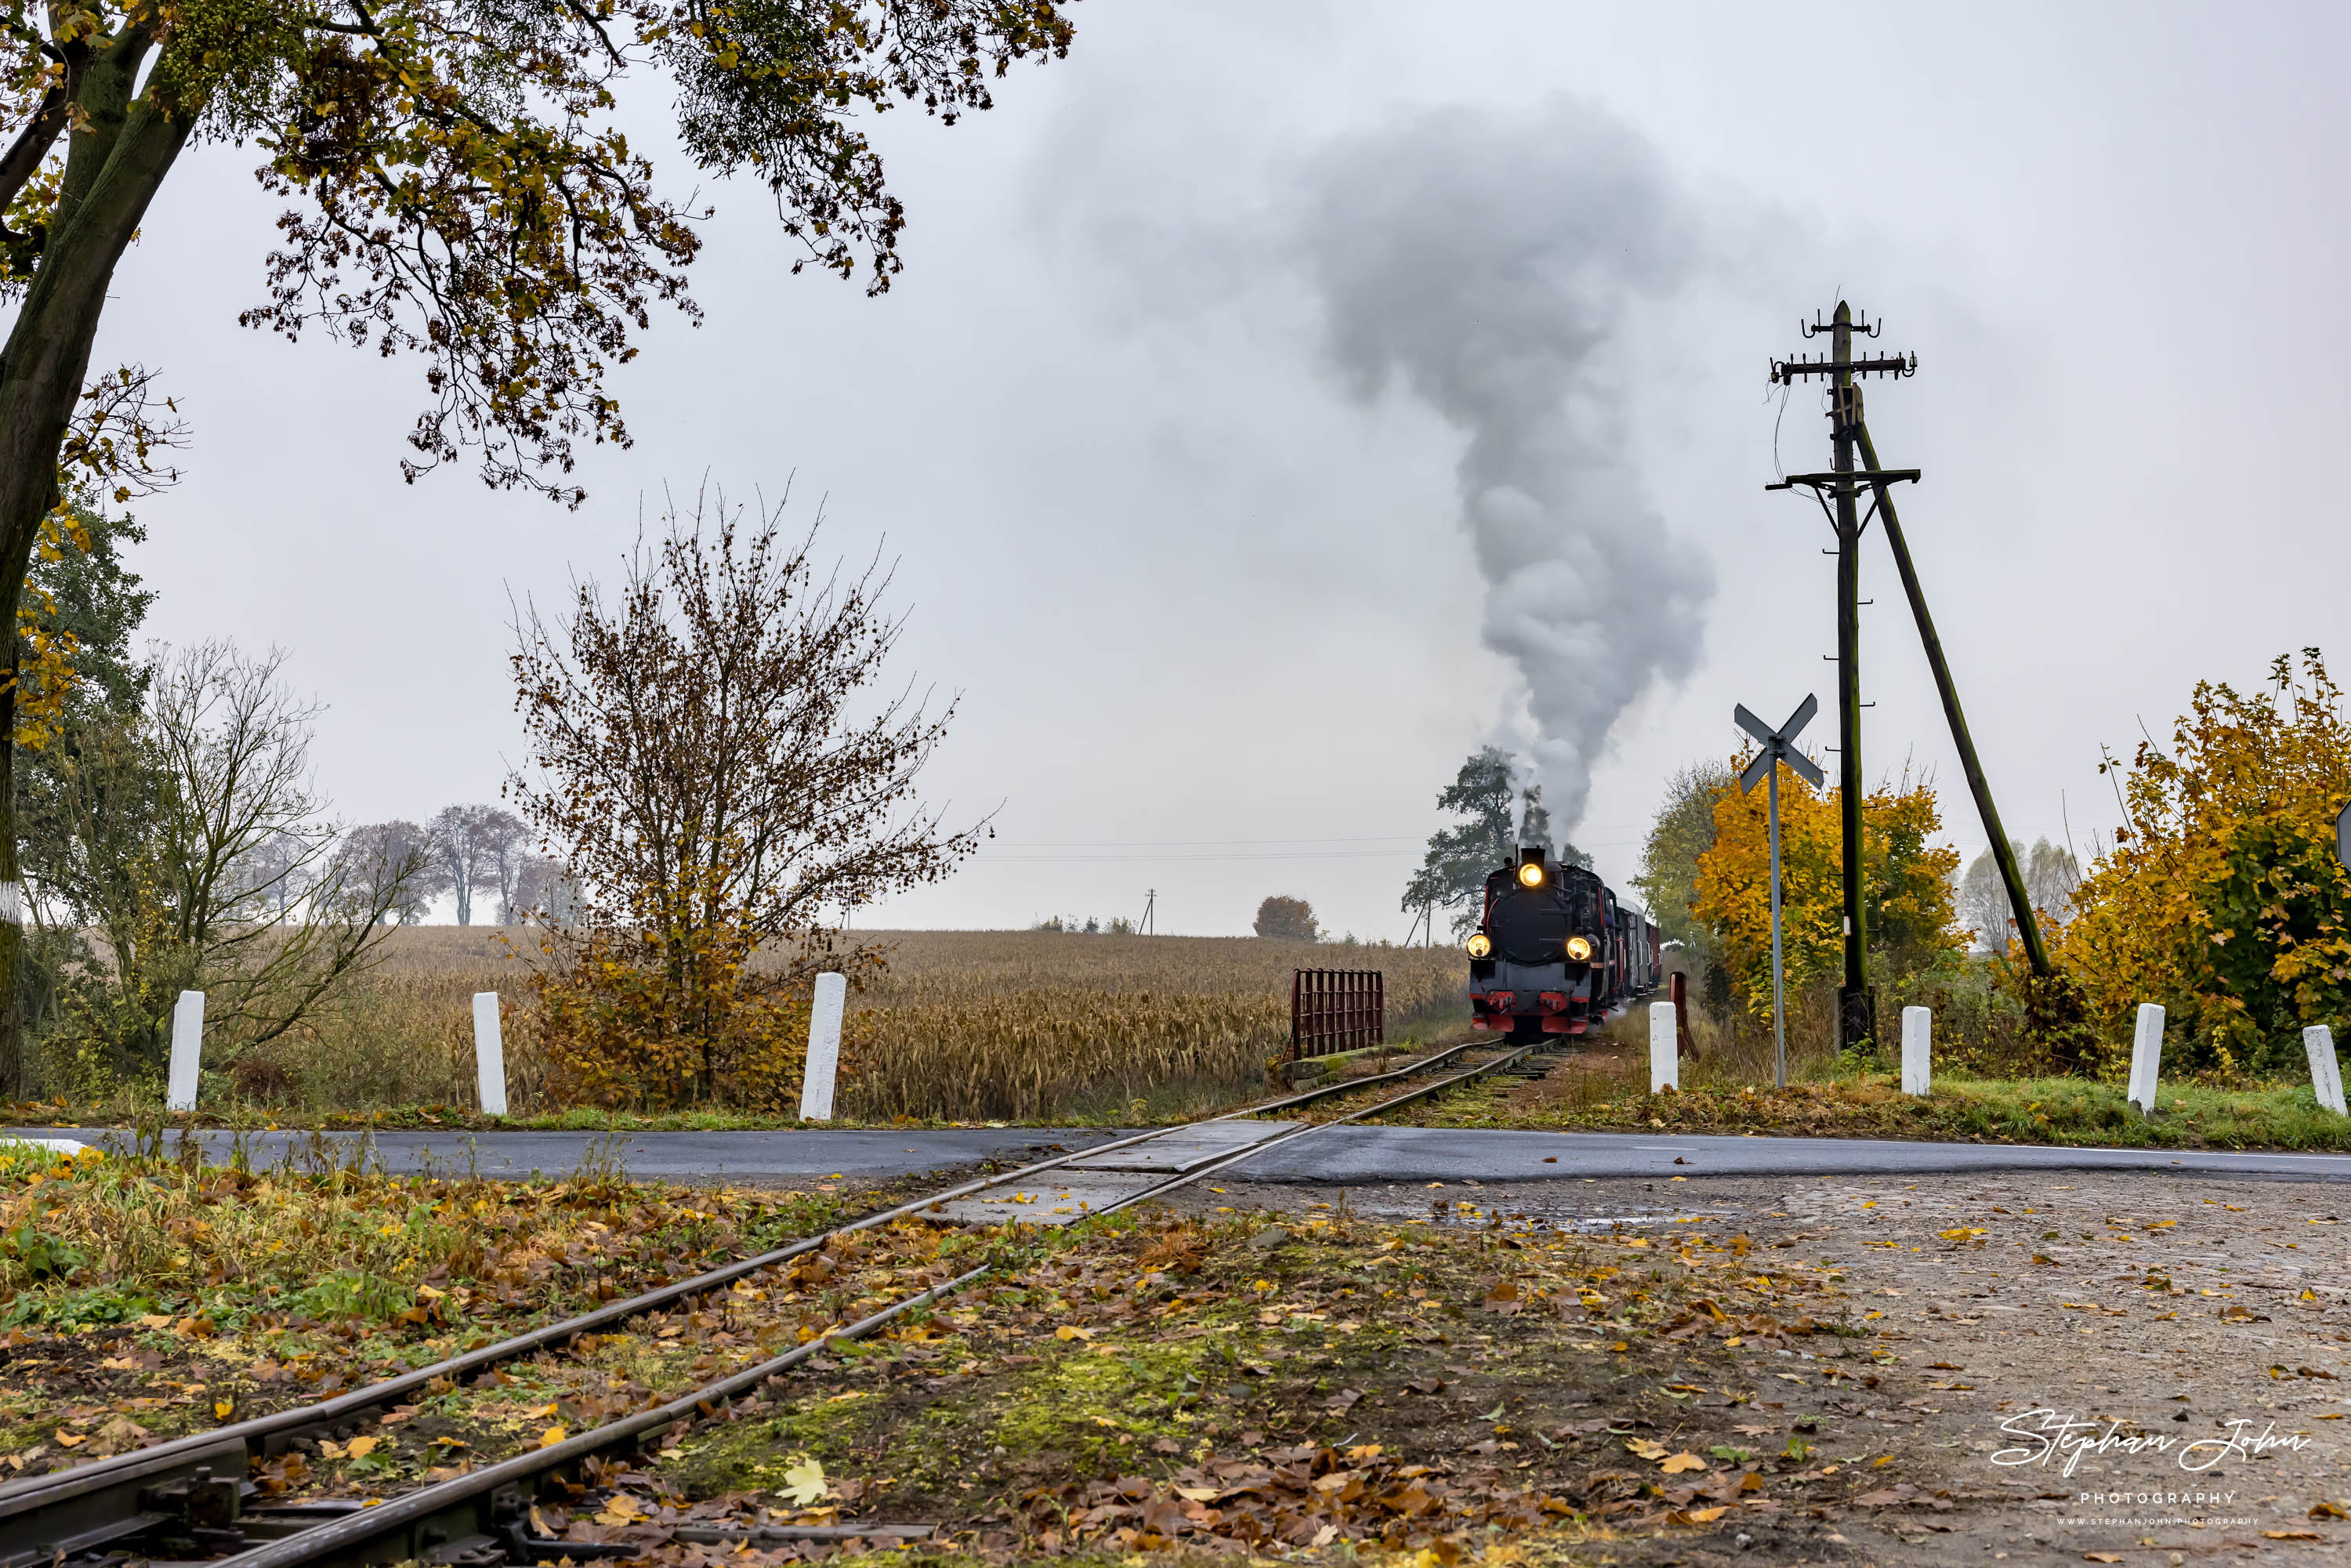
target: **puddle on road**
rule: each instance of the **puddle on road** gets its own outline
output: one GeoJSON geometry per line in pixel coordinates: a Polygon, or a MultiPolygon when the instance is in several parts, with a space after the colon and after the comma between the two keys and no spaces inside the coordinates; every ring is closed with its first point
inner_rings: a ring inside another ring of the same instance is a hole
{"type": "Polygon", "coordinates": [[[1746,1210],[1738,1207],[1718,1207],[1594,1211],[1572,1202],[1528,1201],[1517,1195],[1490,1205],[1451,1195],[1464,1189],[1447,1187],[1446,1197],[1409,1196],[1402,1192],[1347,1190],[1344,1200],[1347,1211],[1359,1217],[1395,1223],[1409,1220],[1456,1228],[1576,1233],[1708,1223],[1739,1218],[1746,1210]]]}

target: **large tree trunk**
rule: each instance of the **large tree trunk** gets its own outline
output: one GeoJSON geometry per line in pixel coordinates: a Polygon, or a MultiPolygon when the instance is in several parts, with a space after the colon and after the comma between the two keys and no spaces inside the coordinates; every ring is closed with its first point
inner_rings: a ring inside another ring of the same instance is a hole
{"type": "Polygon", "coordinates": [[[99,53],[84,81],[85,120],[72,133],[63,194],[37,270],[0,356],[0,612],[7,615],[7,683],[0,691],[0,1092],[21,1097],[28,1088],[20,970],[23,951],[22,895],[14,789],[15,678],[20,656],[15,620],[31,553],[57,496],[59,448],[88,373],[90,352],[115,267],[191,131],[193,117],[166,115],[148,94],[133,105],[129,92],[148,45],[128,37],[99,53]]]}

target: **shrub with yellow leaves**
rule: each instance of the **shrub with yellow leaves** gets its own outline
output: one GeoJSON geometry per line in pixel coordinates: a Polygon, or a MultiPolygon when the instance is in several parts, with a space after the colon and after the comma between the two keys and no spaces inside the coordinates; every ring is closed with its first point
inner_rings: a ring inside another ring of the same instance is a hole
{"type": "Polygon", "coordinates": [[[2119,773],[2126,823],[2075,894],[2076,916],[2064,927],[2055,956],[2084,988],[2109,1070],[2120,1071],[2137,1004],[2158,1002],[2169,1013],[2165,1069],[2222,1072],[2282,1066],[2300,1058],[2299,1029],[2322,1022],[2339,1030],[2351,1013],[2351,876],[2337,860],[2333,819],[2351,795],[2351,730],[2318,648],[2275,659],[2266,690],[2243,695],[2226,684],[2198,683],[2168,753],[2144,740],[2128,764],[2109,758],[2101,770],[2119,773]]]}

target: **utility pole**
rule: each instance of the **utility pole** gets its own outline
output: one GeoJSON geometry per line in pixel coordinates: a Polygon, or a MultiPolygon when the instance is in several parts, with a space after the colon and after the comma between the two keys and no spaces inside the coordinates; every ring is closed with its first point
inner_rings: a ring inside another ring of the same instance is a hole
{"type": "Polygon", "coordinates": [[[1856,330],[1874,338],[1879,329],[1855,319],[1841,301],[1833,322],[1804,325],[1805,337],[1830,332],[1833,350],[1827,359],[1773,361],[1772,381],[1785,385],[1814,374],[1829,379],[1834,457],[1832,473],[1791,476],[1769,490],[1809,486],[1827,512],[1833,496],[1839,546],[1839,642],[1845,933],[1845,982],[1840,992],[1840,1044],[1852,1045],[1874,1033],[1874,1010],[1866,991],[1860,887],[1860,783],[1857,632],[1858,544],[1870,518],[1857,517],[1857,498],[1865,485],[1873,498],[1871,517],[1881,517],[1969,785],[2001,872],[2033,974],[2045,979],[2053,973],[2016,858],[2001,821],[1894,507],[1891,485],[1919,480],[1918,470],[1884,470],[1865,423],[1857,377],[1882,373],[1897,379],[1916,372],[1916,355],[1853,360],[1850,340],[1856,330]]]}
{"type": "Polygon", "coordinates": [[[1844,971],[1839,993],[1838,1038],[1841,1050],[1859,1046],[1875,1038],[1874,999],[1867,985],[1862,819],[1861,700],[1858,667],[1859,547],[1866,523],[1857,506],[1860,480],[1872,479],[1881,490],[1886,475],[1856,475],[1854,462],[1862,418],[1862,397],[1855,377],[1883,373],[1898,378],[1915,371],[1915,357],[1882,356],[1856,361],[1852,354],[1855,332],[1874,338],[1877,331],[1840,300],[1832,321],[1802,325],[1806,339],[1827,333],[1832,348],[1827,358],[1773,361],[1771,380],[1787,385],[1815,375],[1828,382],[1834,466],[1830,473],[1792,476],[1769,488],[1810,487],[1827,513],[1837,540],[1837,637],[1844,971]]]}
{"type": "Polygon", "coordinates": [[[1137,928],[1140,935],[1155,935],[1154,925],[1155,911],[1155,889],[1149,889],[1146,894],[1146,905],[1137,928]]]}

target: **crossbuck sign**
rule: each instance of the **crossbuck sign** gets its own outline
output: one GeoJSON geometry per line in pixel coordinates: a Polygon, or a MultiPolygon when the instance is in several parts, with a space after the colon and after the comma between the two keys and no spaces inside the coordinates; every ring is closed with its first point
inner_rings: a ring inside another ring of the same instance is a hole
{"type": "Polygon", "coordinates": [[[1741,705],[1735,706],[1735,722],[1759,743],[1761,751],[1740,776],[1742,792],[1750,791],[1757,782],[1768,782],[1772,977],[1776,1087],[1786,1088],[1783,989],[1780,838],[1777,778],[1778,766],[1783,764],[1817,789],[1825,784],[1822,770],[1793,746],[1794,738],[1819,711],[1816,696],[1809,695],[1779,730],[1773,730],[1741,705]]]}

